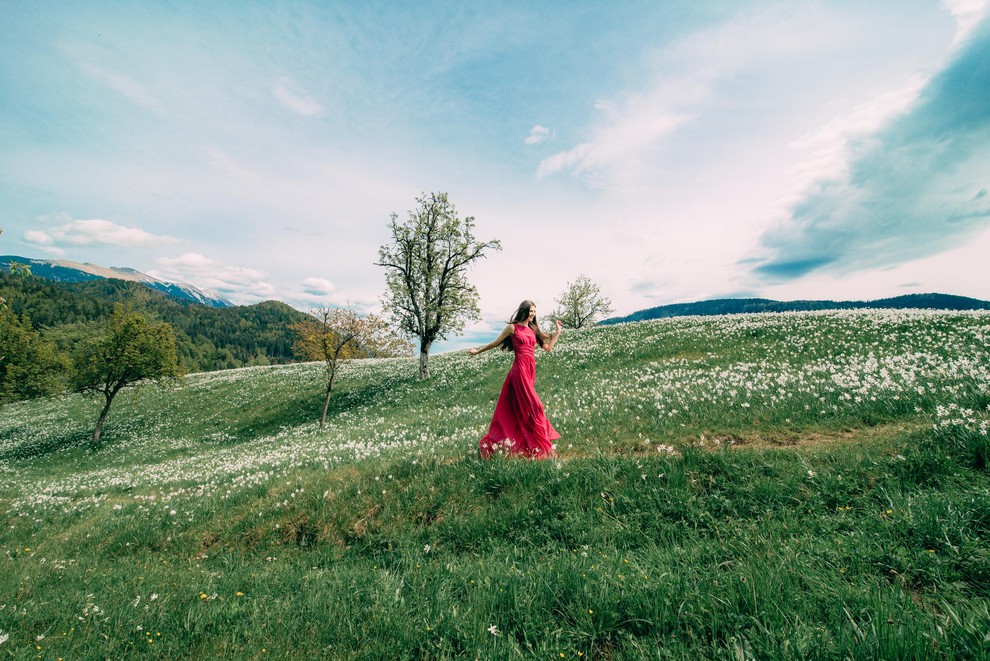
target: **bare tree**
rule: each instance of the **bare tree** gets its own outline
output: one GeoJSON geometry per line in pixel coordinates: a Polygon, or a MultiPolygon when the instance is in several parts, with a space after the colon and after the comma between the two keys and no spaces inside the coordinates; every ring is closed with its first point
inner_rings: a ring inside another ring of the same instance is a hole
{"type": "Polygon", "coordinates": [[[389,228],[391,235],[391,243],[380,248],[378,265],[386,268],[387,291],[383,300],[384,307],[406,336],[418,338],[420,346],[420,378],[429,379],[428,359],[432,342],[462,330],[466,321],[480,319],[477,289],[467,281],[466,272],[473,262],[484,257],[487,249],[502,250],[499,240],[480,242],[474,237],[474,217],[459,218],[446,193],[432,193],[417,198],[418,207],[409,213],[408,221],[400,224],[396,213],[392,213],[389,228]]]}
{"type": "Polygon", "coordinates": [[[294,346],[295,352],[302,357],[311,360],[324,362],[325,397],[320,424],[320,429],[324,428],[333,388],[340,368],[345,360],[356,358],[402,356],[409,355],[411,346],[404,338],[400,337],[381,319],[372,315],[361,317],[352,307],[340,308],[321,307],[312,311],[313,320],[296,323],[291,327],[299,336],[294,346]]]}
{"type": "Polygon", "coordinates": [[[553,317],[561,320],[566,328],[577,329],[595,324],[599,318],[612,313],[611,300],[601,295],[599,286],[592,282],[586,275],[579,275],[574,282],[569,282],[563,293],[555,300],[558,306],[554,312],[553,317]]]}

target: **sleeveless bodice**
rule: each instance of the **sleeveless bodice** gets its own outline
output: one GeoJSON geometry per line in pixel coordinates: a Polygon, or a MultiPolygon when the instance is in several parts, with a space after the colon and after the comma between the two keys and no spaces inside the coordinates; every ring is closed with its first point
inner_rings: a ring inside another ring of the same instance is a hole
{"type": "Polygon", "coordinates": [[[517,360],[523,358],[534,359],[536,340],[535,332],[529,327],[518,324],[514,324],[513,341],[513,348],[515,352],[517,360]]]}

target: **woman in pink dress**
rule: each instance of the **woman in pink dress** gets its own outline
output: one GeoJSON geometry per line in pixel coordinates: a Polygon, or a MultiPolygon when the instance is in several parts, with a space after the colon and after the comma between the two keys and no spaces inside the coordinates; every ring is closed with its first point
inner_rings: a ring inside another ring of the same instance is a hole
{"type": "Polygon", "coordinates": [[[468,350],[471,355],[477,355],[497,346],[515,353],[514,360],[503,385],[488,432],[480,441],[479,450],[482,457],[486,458],[499,451],[509,454],[519,454],[534,458],[556,457],[553,441],[561,437],[546,417],[543,406],[535,390],[535,349],[537,345],[547,351],[551,351],[559,336],[562,322],[557,320],[555,333],[551,337],[541,331],[537,322],[535,304],[528,300],[522,302],[510,322],[495,340],[481,348],[468,350]]]}

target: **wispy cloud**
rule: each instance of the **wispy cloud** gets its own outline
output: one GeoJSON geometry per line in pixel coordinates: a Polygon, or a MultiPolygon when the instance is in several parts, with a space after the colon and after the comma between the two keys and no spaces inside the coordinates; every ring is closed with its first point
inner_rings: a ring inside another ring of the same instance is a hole
{"type": "Polygon", "coordinates": [[[604,116],[604,121],[595,131],[592,139],[563,152],[559,152],[543,160],[538,166],[537,175],[542,178],[562,171],[577,174],[597,173],[602,170],[612,170],[620,167],[653,148],[660,139],[669,134],[689,119],[688,115],[676,112],[666,100],[667,95],[662,91],[642,97],[633,97],[620,106],[611,102],[600,101],[595,106],[604,116]]]}
{"type": "Polygon", "coordinates": [[[75,246],[91,246],[148,247],[180,243],[176,238],[153,234],[136,227],[125,226],[101,219],[77,219],[64,222],[57,227],[40,230],[30,230],[25,232],[23,236],[26,242],[48,252],[61,251],[62,247],[75,246]]]}
{"type": "Polygon", "coordinates": [[[943,3],[950,12],[955,20],[957,25],[956,33],[954,37],[954,44],[958,45],[970,35],[977,26],[987,15],[990,4],[987,0],[943,0],[943,3]]]}
{"type": "Polygon", "coordinates": [[[319,102],[307,95],[294,91],[297,87],[293,82],[287,79],[282,79],[277,82],[272,91],[273,95],[283,107],[297,114],[307,117],[314,117],[320,115],[324,112],[324,108],[319,102]]]}
{"type": "Polygon", "coordinates": [[[986,93],[986,82],[990,77],[990,22],[984,21],[971,35],[946,68],[930,79],[912,107],[852,147],[847,173],[818,181],[793,209],[788,221],[764,234],[761,242],[771,255],[754,272],[766,280],[790,280],[820,269],[848,272],[873,267],[880,267],[941,252],[990,225],[990,201],[984,193],[990,183],[990,97],[986,93]]]}
{"type": "Polygon", "coordinates": [[[815,35],[828,32],[826,22],[809,12],[770,11],[741,14],[715,27],[692,33],[644,58],[652,61],[641,86],[612,97],[595,101],[597,119],[589,131],[589,139],[546,158],[538,165],[537,174],[540,178],[563,172],[581,176],[590,181],[624,185],[635,179],[652,180],[652,173],[645,163],[662,155],[666,143],[673,135],[711,112],[720,86],[731,82],[747,70],[803,51],[824,38],[815,35]]]}
{"type": "Polygon", "coordinates": [[[809,155],[796,170],[794,183],[804,191],[815,181],[845,176],[848,172],[850,148],[866,139],[896,117],[909,109],[917,100],[928,79],[922,76],[914,76],[903,84],[893,89],[877,93],[874,97],[856,107],[852,112],[835,118],[791,143],[791,148],[808,151],[809,155]]]}
{"type": "Polygon", "coordinates": [[[123,73],[87,62],[81,62],[78,66],[85,73],[92,78],[138,105],[150,110],[160,111],[162,107],[158,99],[148,91],[144,85],[134,78],[123,73]]]}

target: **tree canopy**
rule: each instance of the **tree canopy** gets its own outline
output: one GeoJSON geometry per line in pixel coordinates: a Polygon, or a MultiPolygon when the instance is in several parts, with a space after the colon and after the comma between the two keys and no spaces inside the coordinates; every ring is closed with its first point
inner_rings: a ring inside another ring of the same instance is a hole
{"type": "Polygon", "coordinates": [[[380,247],[378,265],[385,268],[387,290],[383,299],[384,308],[402,332],[420,340],[420,378],[429,379],[428,358],[433,342],[461,331],[468,320],[480,319],[477,289],[467,280],[467,271],[474,262],[485,257],[488,250],[502,250],[499,240],[479,241],[474,234],[474,217],[460,218],[445,192],[419,196],[417,208],[408,212],[407,220],[400,224],[397,214],[392,213],[389,225],[390,243],[380,247]]]}
{"type": "Polygon", "coordinates": [[[144,381],[150,381],[161,385],[178,377],[180,373],[177,359],[175,338],[171,327],[168,323],[152,321],[144,315],[117,303],[112,315],[98,332],[80,342],[76,347],[74,383],[76,391],[100,393],[104,396],[105,403],[93,434],[93,443],[98,445],[104,424],[114,398],[123,388],[135,386],[144,381]]]}
{"type": "Polygon", "coordinates": [[[556,299],[557,307],[553,314],[554,317],[561,320],[564,327],[574,329],[593,325],[602,317],[612,312],[611,300],[601,294],[600,287],[584,275],[579,275],[573,282],[569,282],[560,296],[556,299]]]}

